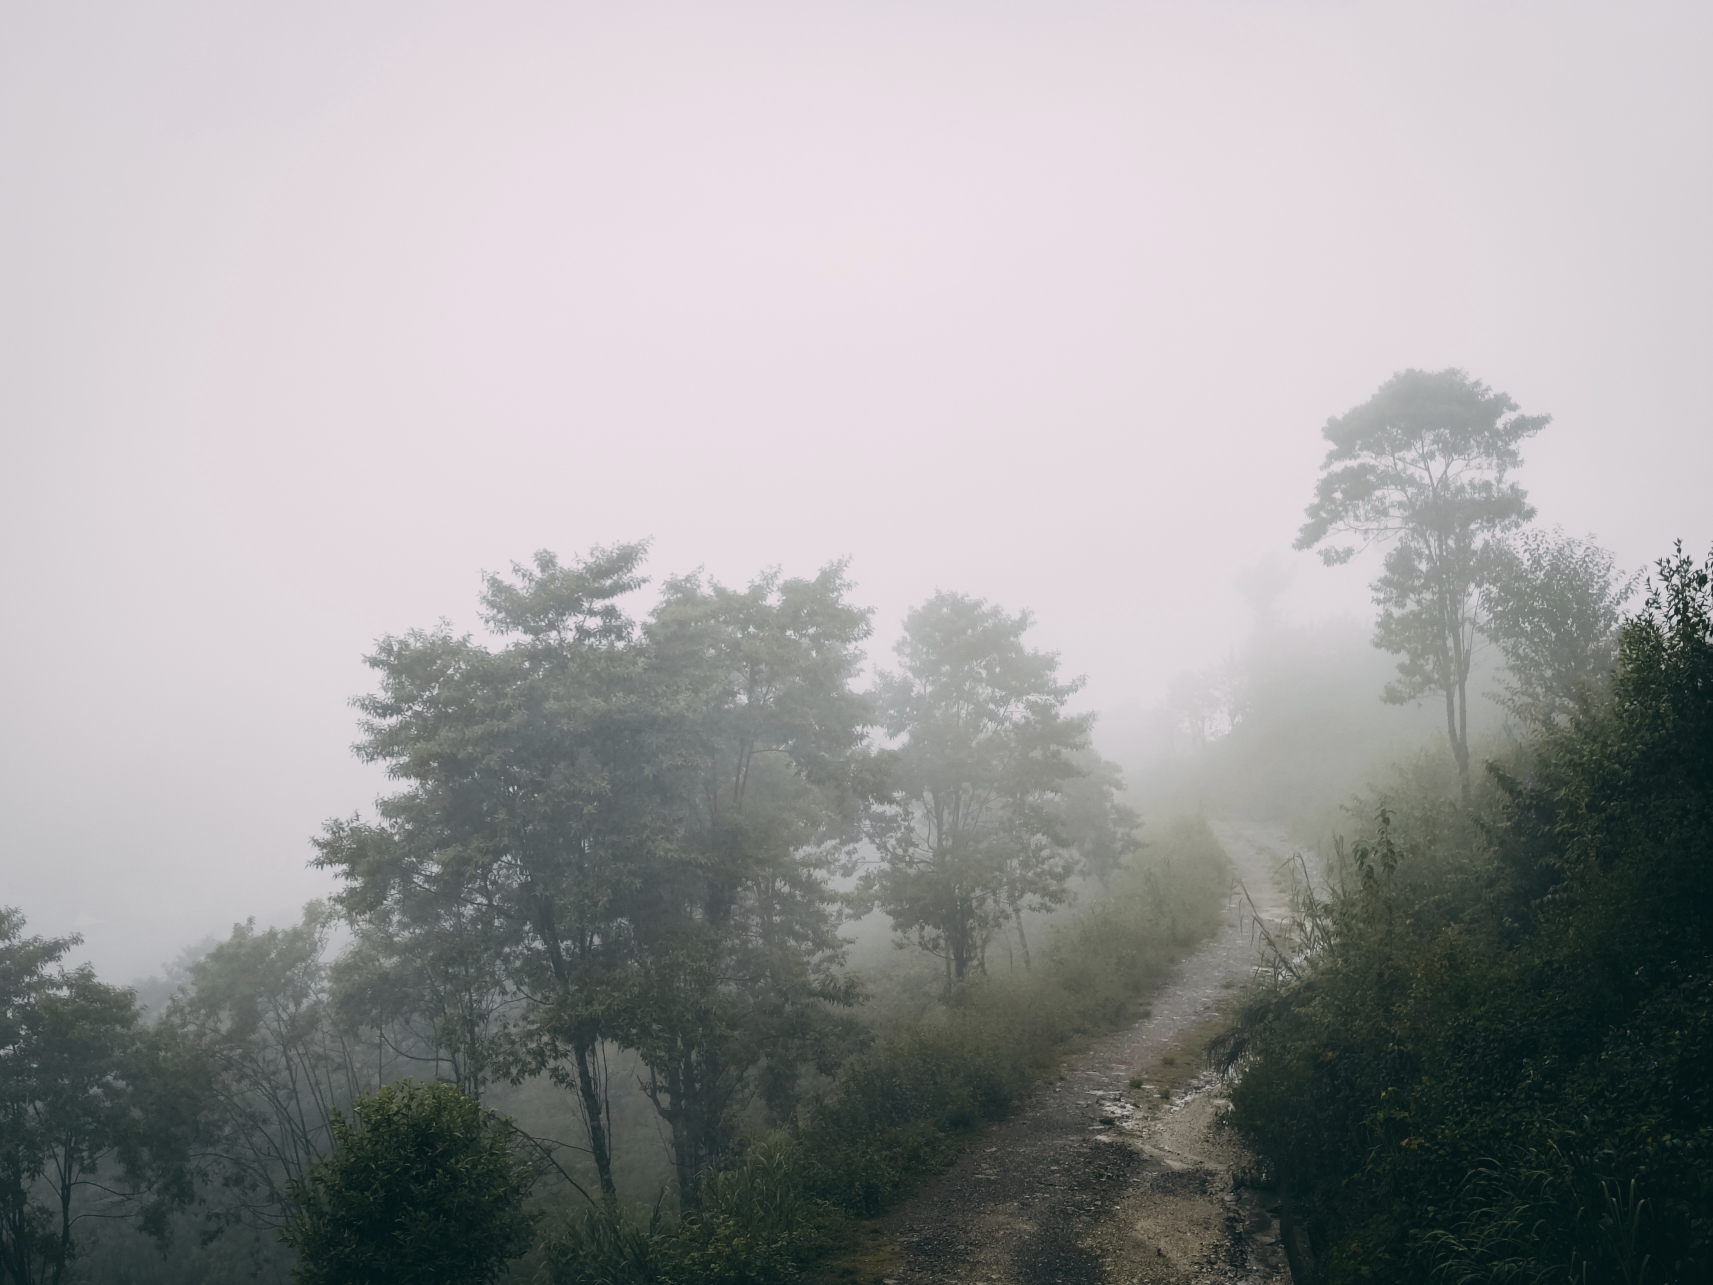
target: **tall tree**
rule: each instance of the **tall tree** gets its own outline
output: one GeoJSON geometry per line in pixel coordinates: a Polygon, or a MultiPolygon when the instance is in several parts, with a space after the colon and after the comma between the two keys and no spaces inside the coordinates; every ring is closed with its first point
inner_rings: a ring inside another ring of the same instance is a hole
{"type": "Polygon", "coordinates": [[[647,626],[648,682],[656,777],[671,787],[657,843],[633,898],[622,1037],[647,1067],[644,1086],[668,1130],[682,1205],[694,1205],[702,1177],[730,1150],[740,1113],[759,1093],[776,1115],[789,1111],[804,1063],[829,1071],[849,1031],[832,1014],[855,994],[834,968],[841,956],[829,875],[852,851],[867,791],[867,702],[851,688],[869,628],[869,612],[849,604],[844,567],[836,563],[809,580],[768,574],[739,591],[691,577],[670,580],[647,626]]]}
{"type": "Polygon", "coordinates": [[[164,1236],[168,1213],[192,1197],[188,1146],[195,1133],[194,1105],[183,1101],[202,1087],[194,1063],[177,1063],[167,1044],[142,1025],[132,991],[101,984],[87,965],[68,972],[59,963],[78,938],[23,937],[24,918],[17,910],[0,907],[0,1280],[12,1285],[59,1285],[73,1269],[79,1224],[86,1219],[137,1216],[152,1235],[164,1236]]]}
{"type": "Polygon", "coordinates": [[[944,961],[948,991],[981,962],[992,935],[1009,921],[1021,928],[1022,910],[1062,904],[1077,861],[1060,802],[1066,783],[1084,773],[1073,757],[1087,745],[1089,718],[1065,714],[1064,705],[1080,684],[1058,680],[1056,655],[1028,649],[1022,639],[1032,620],[1026,611],[1013,616],[979,599],[942,591],[910,613],[895,651],[901,666],[878,681],[882,726],[899,743],[890,758],[895,804],[875,816],[868,830],[880,862],[864,876],[863,889],[890,917],[895,931],[944,961]]]}
{"type": "Polygon", "coordinates": [[[444,629],[385,640],[370,661],[382,677],[379,692],[358,702],[367,717],[361,751],[406,787],[381,803],[378,823],[334,822],[324,831],[318,860],[346,876],[345,908],[363,923],[377,960],[435,958],[448,978],[468,976],[482,957],[494,961],[496,982],[525,1003],[498,1067],[515,1076],[544,1071],[577,1095],[603,1193],[614,1196],[602,1039],[623,1042],[643,1056],[649,1092],[667,1125],[683,1202],[692,1203],[702,1174],[727,1151],[741,1109],[759,1091],[777,1108],[788,1102],[805,1058],[823,1060],[835,1030],[826,1005],[849,996],[831,968],[838,951],[827,872],[854,835],[866,705],[850,689],[868,614],[849,605],[842,566],[805,581],[766,577],[742,592],[688,578],[670,581],[644,631],[616,601],[641,583],[642,545],[625,545],[564,565],[548,553],[485,586],[484,620],[505,643],[498,650],[444,629]]]}
{"type": "MultiPolygon", "coordinates": [[[[319,842],[318,864],[338,870],[348,880],[344,903],[350,913],[433,952],[454,972],[492,962],[497,980],[528,1002],[511,1070],[546,1070],[576,1093],[603,1192],[613,1196],[610,1119],[598,1045],[603,1033],[602,1005],[622,934],[615,925],[625,881],[636,877],[635,847],[647,843],[649,775],[638,756],[649,753],[635,717],[640,656],[634,626],[617,601],[640,586],[644,545],[627,543],[563,565],[547,551],[506,578],[488,576],[482,602],[485,622],[506,644],[496,651],[444,628],[385,639],[368,662],[380,675],[380,691],[357,701],[366,718],[359,754],[386,767],[406,788],[380,803],[378,823],[330,822],[319,842]]],[[[464,1078],[471,1091],[494,1069],[489,1059],[464,1078]]]]}
{"type": "Polygon", "coordinates": [[[330,1144],[331,1117],[377,1080],[379,1073],[354,1029],[335,1015],[328,950],[339,917],[325,904],[311,902],[299,924],[257,932],[253,921],[235,926],[230,936],[189,967],[189,982],[170,1003],[160,1024],[197,1049],[210,1074],[206,1090],[212,1164],[221,1198],[210,1212],[216,1220],[277,1229],[285,1220],[287,1183],[304,1175],[330,1144]]]}
{"type": "Polygon", "coordinates": [[[1615,661],[1623,607],[1635,588],[1637,577],[1618,574],[1612,554],[1591,542],[1531,529],[1520,534],[1499,550],[1484,593],[1488,635],[1498,644],[1505,658],[1502,704],[1526,724],[1550,727],[1573,709],[1580,685],[1604,679],[1615,661]]]}
{"type": "Polygon", "coordinates": [[[1400,704],[1435,692],[1443,696],[1448,737],[1465,803],[1470,793],[1467,690],[1472,655],[1482,623],[1481,592],[1491,576],[1499,541],[1534,516],[1523,489],[1507,477],[1520,464],[1519,443],[1547,425],[1551,417],[1521,415],[1511,398],[1453,368],[1433,373],[1410,369],[1394,375],[1365,403],[1328,422],[1323,431],[1331,445],[1295,548],[1312,549],[1339,535],[1354,537],[1354,543],[1322,547],[1321,556],[1328,566],[1346,562],[1363,546],[1389,543],[1382,573],[1372,586],[1380,610],[1375,645],[1404,657],[1384,698],[1400,704]]]}

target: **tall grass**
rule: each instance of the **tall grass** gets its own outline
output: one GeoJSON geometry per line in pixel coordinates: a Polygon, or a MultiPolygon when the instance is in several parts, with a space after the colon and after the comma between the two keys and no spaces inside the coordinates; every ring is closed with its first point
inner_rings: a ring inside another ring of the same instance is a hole
{"type": "Polygon", "coordinates": [[[1053,930],[1031,968],[975,977],[943,1004],[898,1021],[840,1069],[832,1084],[789,1126],[754,1141],[727,1170],[706,1180],[699,1208],[672,1222],[657,1212],[636,1218],[608,1206],[567,1216],[550,1235],[541,1276],[547,1285],[761,1285],[784,1280],[833,1241],[840,1224],[881,1211],[954,1160],[980,1126],[1005,1118],[1075,1042],[1121,1024],[1160,975],[1217,924],[1232,881],[1229,863],[1204,821],[1176,821],[1122,873],[1111,892],[1053,930]]]}

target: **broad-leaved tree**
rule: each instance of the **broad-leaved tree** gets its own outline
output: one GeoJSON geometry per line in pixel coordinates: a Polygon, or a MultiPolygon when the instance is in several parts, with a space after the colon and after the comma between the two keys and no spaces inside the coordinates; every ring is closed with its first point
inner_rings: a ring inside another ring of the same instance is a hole
{"type": "Polygon", "coordinates": [[[1545,427],[1551,417],[1522,415],[1513,399],[1455,369],[1432,372],[1409,369],[1392,376],[1367,402],[1328,422],[1323,431],[1330,444],[1315,495],[1295,543],[1298,550],[1318,547],[1328,566],[1345,562],[1369,544],[1389,544],[1381,574],[1371,587],[1380,610],[1375,645],[1403,657],[1384,697],[1401,704],[1431,694],[1443,697],[1448,737],[1465,803],[1470,796],[1467,683],[1482,618],[1482,590],[1490,580],[1502,539],[1534,516],[1523,489],[1508,476],[1520,464],[1520,442],[1545,427]],[[1352,543],[1327,544],[1336,536],[1351,537],[1352,543]]]}

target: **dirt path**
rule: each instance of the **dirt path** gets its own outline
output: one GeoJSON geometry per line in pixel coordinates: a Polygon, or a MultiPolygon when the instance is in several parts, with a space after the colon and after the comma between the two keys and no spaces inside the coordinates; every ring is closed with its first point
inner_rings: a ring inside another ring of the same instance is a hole
{"type": "MultiPolygon", "coordinates": [[[[1269,1197],[1246,1188],[1233,1191],[1232,1174],[1248,1162],[1235,1138],[1217,1123],[1224,1107],[1218,1079],[1182,1048],[1215,1019],[1219,1004],[1247,980],[1258,957],[1249,906],[1234,898],[1223,930],[1172,972],[1150,1001],[1150,1015],[1068,1062],[1061,1080],[1040,1087],[1018,1115],[998,1127],[944,1176],[888,1216],[881,1228],[903,1244],[901,1263],[885,1279],[898,1285],[956,1282],[965,1285],[1130,1285],[1134,1282],[1289,1282],[1269,1197]]],[[[1289,849],[1266,827],[1230,824],[1213,827],[1265,919],[1277,919],[1284,903],[1271,877],[1289,849]]]]}

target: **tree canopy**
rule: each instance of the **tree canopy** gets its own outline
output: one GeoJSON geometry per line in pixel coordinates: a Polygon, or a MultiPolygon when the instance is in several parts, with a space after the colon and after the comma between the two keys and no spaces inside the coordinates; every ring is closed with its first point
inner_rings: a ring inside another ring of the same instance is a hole
{"type": "Polygon", "coordinates": [[[640,585],[644,546],[632,543],[565,564],[549,553],[486,583],[482,605],[497,648],[440,628],[384,640],[371,658],[381,689],[363,700],[366,757],[383,763],[404,788],[381,803],[378,822],[330,822],[317,859],[346,878],[345,907],[363,926],[378,969],[407,958],[409,975],[440,982],[417,996],[469,1093],[499,1070],[514,1078],[543,1071],[576,1094],[604,1193],[614,1194],[601,1040],[636,1051],[649,1071],[645,1086],[669,1132],[683,1203],[692,1204],[701,1175],[729,1148],[738,1116],[759,1092],[774,1110],[788,1110],[803,1062],[824,1062],[839,1026],[826,1013],[850,994],[830,969],[839,952],[828,873],[856,837],[866,784],[868,702],[851,689],[869,614],[851,605],[841,565],[804,580],[765,575],[740,591],[689,576],[668,581],[646,622],[633,620],[618,601],[640,585]]]}
{"type": "Polygon", "coordinates": [[[1635,588],[1636,578],[1618,575],[1612,554],[1592,543],[1553,532],[1525,531],[1499,548],[1484,593],[1486,609],[1485,631],[1503,651],[1506,669],[1501,700],[1509,711],[1530,726],[1549,726],[1567,717],[1576,706],[1579,685],[1604,681],[1615,660],[1623,605],[1635,588]]]}
{"type": "Polygon", "coordinates": [[[1113,776],[1090,776],[1091,796],[1079,798],[1072,827],[1063,800],[1067,784],[1088,775],[1077,756],[1086,749],[1090,718],[1065,713],[1064,705],[1081,684],[1059,680],[1057,656],[1028,648],[1022,639],[1031,622],[1027,611],[1013,615],[982,600],[943,591],[909,613],[896,652],[900,668],[880,676],[877,686],[883,728],[899,742],[887,760],[894,803],[873,816],[868,833],[880,859],[864,878],[863,890],[891,918],[895,931],[943,960],[949,988],[982,962],[992,936],[1008,924],[1022,933],[1022,911],[1061,905],[1081,860],[1073,841],[1083,836],[1106,862],[1128,845],[1120,830],[1134,819],[1112,811],[1113,776]]]}
{"type": "Polygon", "coordinates": [[[206,1086],[172,1046],[169,1033],[152,1032],[141,1023],[133,992],[100,983],[87,965],[67,971],[60,963],[79,938],[24,937],[24,917],[15,909],[0,907],[0,1277],[14,1285],[58,1285],[70,1272],[78,1251],[79,1225],[91,1219],[134,1218],[155,1237],[166,1235],[168,1215],[194,1194],[190,1162],[206,1086]]]}
{"type": "Polygon", "coordinates": [[[1511,398],[1455,369],[1431,372],[1409,369],[1392,376],[1368,401],[1326,424],[1323,434],[1331,444],[1295,548],[1319,548],[1328,566],[1346,562],[1363,546],[1390,544],[1374,593],[1380,612],[1375,645],[1404,656],[1385,698],[1400,703],[1438,692],[1444,699],[1448,737],[1465,799],[1469,793],[1467,680],[1481,622],[1481,590],[1490,581],[1501,540],[1534,516],[1524,490],[1508,476],[1520,463],[1520,443],[1546,426],[1551,417],[1522,415],[1511,398]],[[1328,543],[1341,535],[1350,543],[1328,543]]]}

